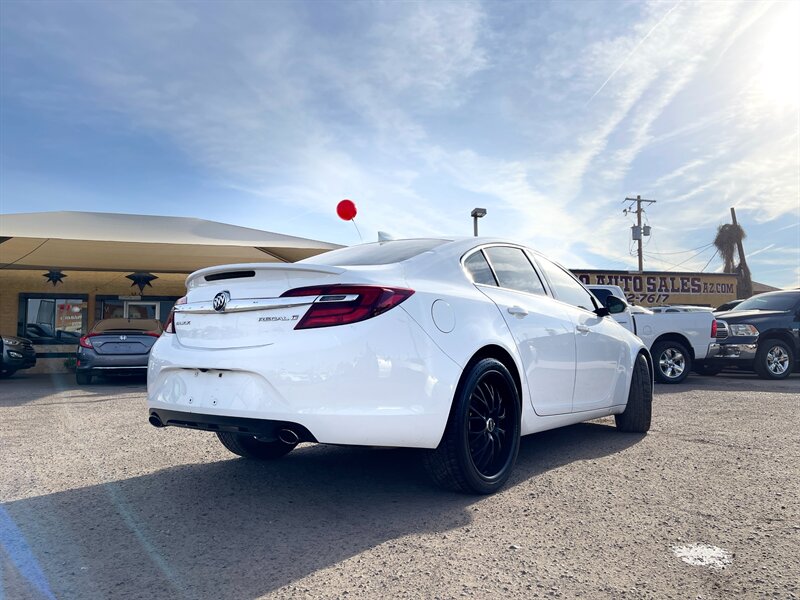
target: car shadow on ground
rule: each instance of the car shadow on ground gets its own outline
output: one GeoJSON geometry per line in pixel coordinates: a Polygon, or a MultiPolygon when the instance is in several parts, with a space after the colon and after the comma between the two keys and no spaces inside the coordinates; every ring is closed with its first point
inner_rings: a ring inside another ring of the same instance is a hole
{"type": "Polygon", "coordinates": [[[78,385],[72,373],[31,374],[19,372],[14,374],[11,378],[0,380],[0,407],[12,407],[24,405],[54,395],[68,392],[68,396],[59,399],[57,404],[72,404],[84,402],[102,402],[114,400],[108,395],[117,393],[146,392],[146,374],[99,377],[93,379],[93,383],[86,385],[78,385]]]}
{"type": "MultiPolygon", "coordinates": [[[[420,464],[420,451],[312,445],[301,447],[277,462],[255,462],[237,458],[210,463],[180,465],[135,478],[0,504],[0,582],[5,571],[7,597],[108,598],[256,598],[383,543],[412,534],[445,532],[469,524],[484,498],[442,491],[430,484],[420,464]]],[[[524,437],[511,486],[520,485],[567,464],[617,453],[640,441],[643,435],[620,433],[606,424],[587,423],[524,437]]]]}

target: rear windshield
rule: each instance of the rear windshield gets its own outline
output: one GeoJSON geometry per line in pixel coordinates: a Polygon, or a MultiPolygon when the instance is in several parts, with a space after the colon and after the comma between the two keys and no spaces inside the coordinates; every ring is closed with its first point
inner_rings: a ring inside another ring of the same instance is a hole
{"type": "Polygon", "coordinates": [[[733,312],[752,310],[764,310],[787,311],[791,310],[800,298],[800,293],[796,292],[784,292],[782,293],[775,293],[756,295],[742,302],[732,309],[733,312]]]}
{"type": "Polygon", "coordinates": [[[158,319],[139,319],[113,318],[99,321],[92,327],[92,332],[98,333],[108,331],[147,331],[162,332],[162,326],[158,319]]]}
{"type": "Polygon", "coordinates": [[[450,241],[441,239],[409,239],[407,240],[394,240],[364,244],[335,250],[308,258],[298,262],[334,266],[382,265],[402,262],[450,241]]]}

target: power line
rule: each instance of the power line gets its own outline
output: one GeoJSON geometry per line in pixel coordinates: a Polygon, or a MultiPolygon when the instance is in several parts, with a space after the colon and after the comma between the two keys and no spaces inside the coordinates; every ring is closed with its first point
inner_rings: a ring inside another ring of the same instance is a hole
{"type": "Polygon", "coordinates": [[[701,272],[704,272],[707,267],[708,267],[710,263],[717,255],[719,251],[720,250],[716,250],[715,252],[703,268],[702,270],[701,268],[701,272]]]}
{"type": "Polygon", "coordinates": [[[676,264],[675,263],[671,263],[662,259],[657,257],[652,257],[661,262],[669,265],[673,268],[677,268],[692,260],[703,253],[709,249],[711,245],[698,252],[692,256],[681,262],[676,264]]]}
{"type": "Polygon", "coordinates": [[[34,249],[22,256],[10,263],[5,264],[0,266],[0,269],[4,269],[13,265],[17,263],[35,252],[51,239],[48,238],[34,248],[34,249]]]}
{"type": "Polygon", "coordinates": [[[692,249],[674,252],[662,252],[650,251],[649,254],[666,255],[671,255],[682,254],[705,249],[713,244],[713,241],[711,243],[692,249]]]}

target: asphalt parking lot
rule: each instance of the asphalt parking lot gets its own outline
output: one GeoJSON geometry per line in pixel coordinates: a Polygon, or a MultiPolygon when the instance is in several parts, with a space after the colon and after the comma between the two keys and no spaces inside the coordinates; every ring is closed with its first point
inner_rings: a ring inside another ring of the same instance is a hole
{"type": "Polygon", "coordinates": [[[800,593],[800,375],[781,382],[766,382],[745,374],[726,374],[713,378],[690,377],[684,385],[656,387],[653,427],[647,436],[617,433],[610,418],[525,438],[511,484],[496,496],[478,498],[441,491],[429,484],[416,451],[304,445],[276,463],[253,463],[227,453],[212,434],[170,428],[160,431],[147,424],[143,380],[110,380],[79,388],[70,379],[20,373],[0,383],[0,600],[54,598],[485,598],[796,598],[800,593]],[[728,552],[725,567],[694,566],[682,561],[672,549],[701,542],[728,552]]]}

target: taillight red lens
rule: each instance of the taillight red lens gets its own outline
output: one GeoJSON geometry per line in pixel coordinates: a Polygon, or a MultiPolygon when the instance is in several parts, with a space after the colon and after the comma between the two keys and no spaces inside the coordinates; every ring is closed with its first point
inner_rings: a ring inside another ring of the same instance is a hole
{"type": "Polygon", "coordinates": [[[91,335],[92,334],[88,334],[79,338],[79,345],[84,348],[92,349],[94,347],[93,346],[90,339],[91,335]]]}
{"type": "MultiPolygon", "coordinates": [[[[164,326],[164,332],[173,334],[176,333],[174,322],[174,306],[168,316],[168,318],[164,326]]],[[[175,305],[186,304],[187,302],[187,297],[185,296],[178,299],[175,303],[175,305]]]]}
{"type": "Polygon", "coordinates": [[[716,338],[718,327],[717,321],[713,319],[712,323],[711,332],[711,336],[712,338],[716,338]]]}
{"type": "Polygon", "coordinates": [[[295,329],[302,329],[326,327],[354,323],[377,316],[400,304],[414,293],[411,289],[363,285],[332,285],[328,286],[315,286],[293,289],[283,293],[281,297],[293,297],[314,296],[318,297],[295,327],[295,329]],[[357,296],[348,300],[348,296],[357,296]]]}

